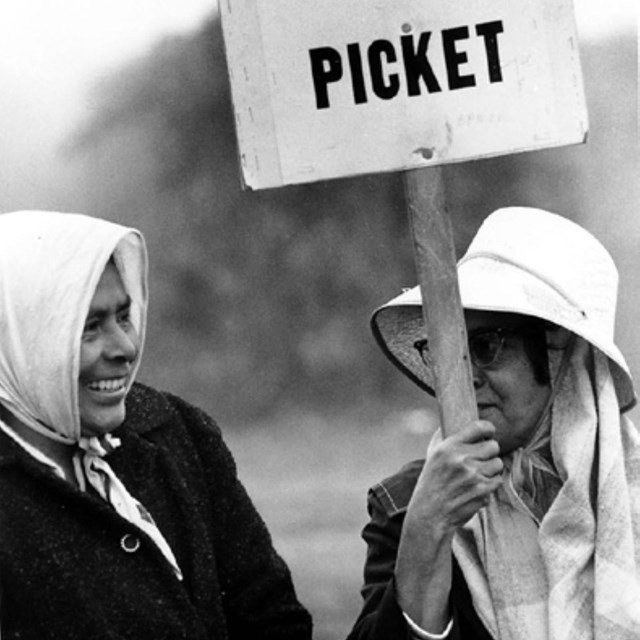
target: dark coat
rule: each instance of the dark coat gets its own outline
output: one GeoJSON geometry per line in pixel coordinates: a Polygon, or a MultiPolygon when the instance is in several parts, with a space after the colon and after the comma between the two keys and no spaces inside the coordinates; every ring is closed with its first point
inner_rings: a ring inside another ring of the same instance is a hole
{"type": "MultiPolygon", "coordinates": [[[[402,527],[408,504],[425,461],[419,460],[406,465],[396,474],[371,488],[368,495],[368,508],[370,520],[363,530],[362,535],[368,546],[364,575],[364,584],[361,591],[365,603],[348,640],[404,640],[412,637],[397,601],[394,579],[394,569],[402,527]]],[[[476,614],[467,585],[458,564],[452,554],[452,586],[450,596],[450,606],[454,622],[452,632],[447,637],[451,640],[492,640],[476,614]]]]}
{"type": "Polygon", "coordinates": [[[311,639],[310,616],[297,601],[287,567],[275,551],[266,528],[238,480],[232,456],[222,440],[220,430],[207,415],[176,397],[137,384],[128,395],[126,422],[115,432],[123,444],[106,458],[129,492],[147,507],[173,551],[185,577],[180,583],[168,562],[150,538],[120,516],[103,500],[55,477],[0,431],[0,574],[4,591],[1,612],[3,640],[98,640],[115,639],[140,640],[311,639]]]}

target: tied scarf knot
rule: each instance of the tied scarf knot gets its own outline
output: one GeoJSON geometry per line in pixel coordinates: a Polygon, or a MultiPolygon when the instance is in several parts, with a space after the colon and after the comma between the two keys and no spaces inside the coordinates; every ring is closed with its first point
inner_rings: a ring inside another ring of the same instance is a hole
{"type": "Polygon", "coordinates": [[[562,485],[562,482],[554,466],[548,459],[544,451],[548,449],[550,439],[548,435],[541,441],[539,449],[532,450],[524,447],[517,449],[505,462],[505,481],[503,485],[504,489],[514,506],[527,513],[539,524],[551,505],[562,485]]]}
{"type": "Polygon", "coordinates": [[[100,438],[95,436],[91,437],[81,437],[78,443],[78,447],[84,450],[88,453],[94,454],[99,457],[103,457],[115,451],[121,444],[120,439],[109,433],[100,438]]]}
{"type": "Polygon", "coordinates": [[[121,444],[120,439],[109,434],[100,437],[81,437],[77,444],[77,450],[73,456],[75,475],[81,490],[87,491],[87,480],[90,486],[107,502],[111,502],[109,496],[111,487],[110,482],[113,472],[109,473],[110,469],[109,465],[103,460],[105,456],[116,450],[121,444]]]}

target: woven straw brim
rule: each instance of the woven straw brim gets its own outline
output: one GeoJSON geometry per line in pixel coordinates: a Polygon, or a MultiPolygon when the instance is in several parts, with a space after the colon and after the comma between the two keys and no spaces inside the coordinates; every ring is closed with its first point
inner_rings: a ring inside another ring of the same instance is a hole
{"type": "MultiPolygon", "coordinates": [[[[565,328],[582,337],[606,355],[610,362],[610,368],[621,410],[626,411],[635,405],[636,399],[633,383],[628,366],[621,352],[609,336],[613,334],[613,328],[603,324],[602,318],[589,318],[575,302],[570,300],[562,293],[534,275],[515,267],[511,264],[482,258],[476,258],[458,268],[460,292],[463,308],[468,309],[523,314],[543,319],[565,328]]],[[[371,320],[373,334],[384,353],[401,371],[422,388],[434,396],[434,381],[432,369],[426,366],[414,346],[415,341],[428,338],[423,319],[419,286],[407,291],[375,311],[371,320]]]]}

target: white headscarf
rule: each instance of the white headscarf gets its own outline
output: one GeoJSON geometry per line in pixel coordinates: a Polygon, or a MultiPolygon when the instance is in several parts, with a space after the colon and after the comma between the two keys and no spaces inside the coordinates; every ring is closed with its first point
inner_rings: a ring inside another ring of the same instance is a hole
{"type": "Polygon", "coordinates": [[[145,335],[147,304],[147,256],[144,240],[139,231],[85,215],[40,211],[19,211],[0,215],[0,402],[26,426],[51,439],[76,447],[73,458],[76,475],[81,491],[90,485],[123,516],[150,535],[180,575],[173,553],[143,506],[131,496],[104,459],[108,451],[120,445],[119,440],[109,434],[101,438],[82,436],[78,394],[81,338],[89,309],[99,281],[109,260],[113,259],[131,303],[131,321],[139,337],[140,345],[128,384],[128,392],[138,369],[145,335]]]}
{"type": "MultiPolygon", "coordinates": [[[[144,342],[147,300],[147,258],[143,239],[139,232],[102,220],[81,215],[39,211],[20,211],[0,215],[0,388],[0,402],[29,427],[54,439],[71,444],[80,442],[81,432],[78,398],[78,384],[81,337],[91,301],[108,260],[113,255],[125,288],[132,301],[132,322],[140,338],[140,351],[144,342]]],[[[139,368],[139,355],[133,373],[139,368]]]]}

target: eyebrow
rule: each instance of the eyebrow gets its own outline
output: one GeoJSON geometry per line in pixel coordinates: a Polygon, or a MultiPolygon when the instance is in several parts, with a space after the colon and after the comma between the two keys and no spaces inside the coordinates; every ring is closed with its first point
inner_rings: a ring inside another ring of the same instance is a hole
{"type": "MultiPolygon", "coordinates": [[[[110,307],[90,307],[89,311],[87,315],[87,319],[92,318],[102,318],[110,314],[110,307]]],[[[132,305],[132,301],[129,295],[126,295],[122,302],[119,303],[116,308],[116,313],[120,313],[122,311],[131,307],[132,305]]]]}

